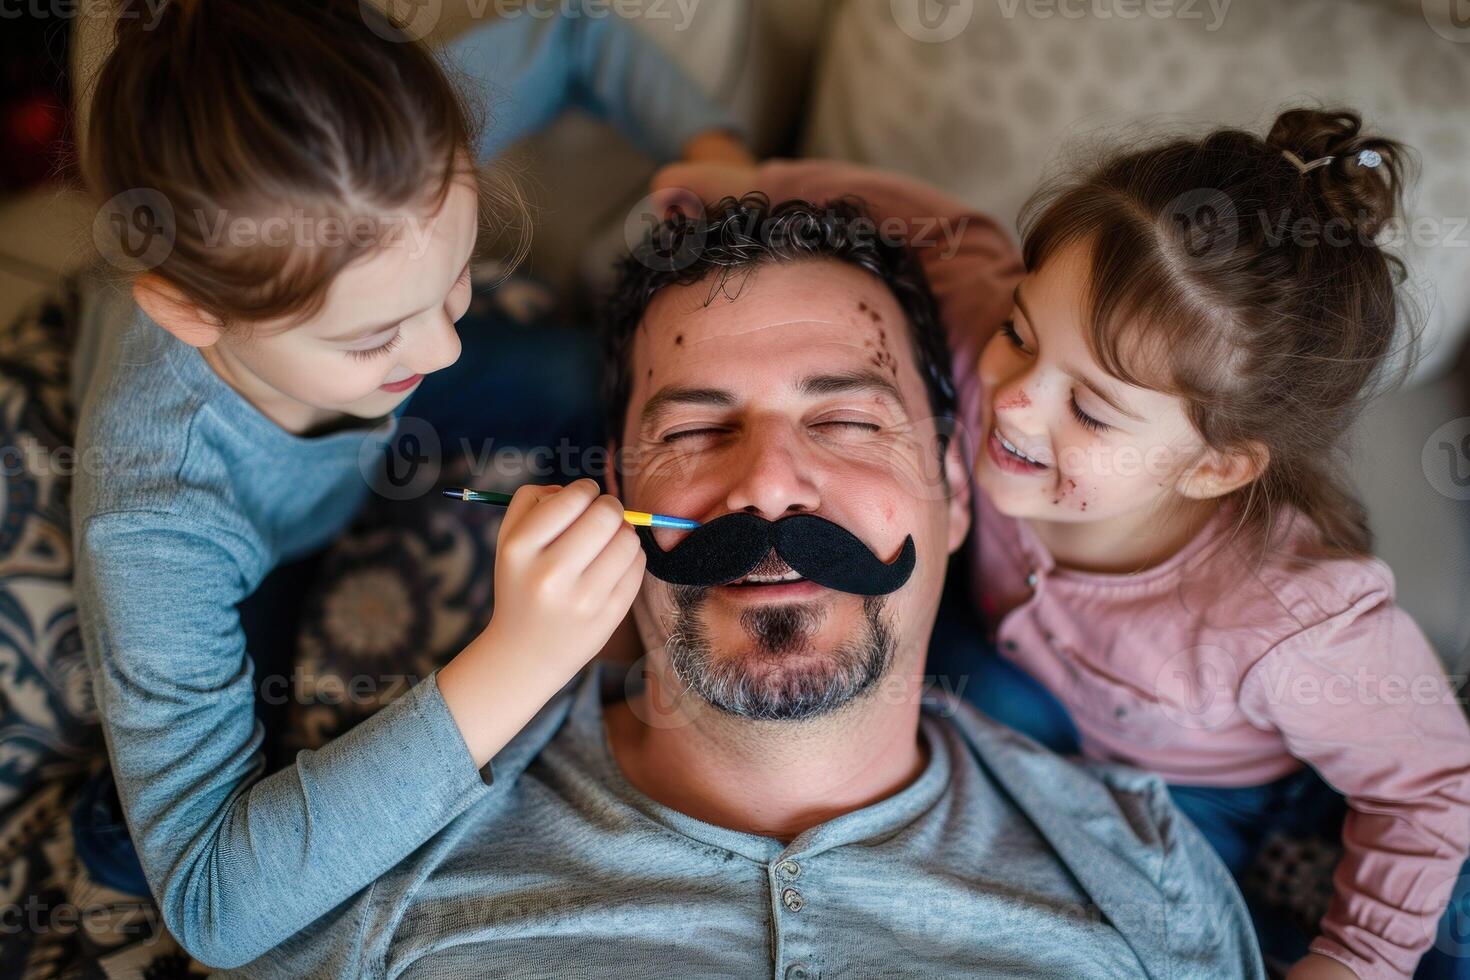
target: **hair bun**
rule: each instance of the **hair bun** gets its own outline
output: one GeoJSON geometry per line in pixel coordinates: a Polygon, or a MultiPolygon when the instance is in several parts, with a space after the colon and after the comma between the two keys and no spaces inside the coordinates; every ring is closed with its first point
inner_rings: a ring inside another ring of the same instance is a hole
{"type": "Polygon", "coordinates": [[[1345,221],[1371,242],[1399,211],[1409,151],[1400,142],[1362,132],[1361,116],[1350,110],[1291,109],[1278,116],[1266,139],[1267,145],[1277,152],[1294,154],[1304,166],[1329,157],[1331,162],[1304,171],[1292,163],[1298,177],[1316,189],[1331,216],[1345,221]]]}

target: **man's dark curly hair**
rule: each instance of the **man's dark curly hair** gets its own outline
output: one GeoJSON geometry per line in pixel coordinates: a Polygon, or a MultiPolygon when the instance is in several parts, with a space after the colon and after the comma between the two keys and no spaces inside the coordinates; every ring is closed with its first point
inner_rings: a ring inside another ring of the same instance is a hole
{"type": "MultiPolygon", "coordinates": [[[[631,391],[633,338],[653,297],[665,287],[710,281],[709,303],[718,295],[734,296],[729,280],[765,264],[816,259],[840,260],[866,271],[886,284],[906,316],[915,359],[936,419],[954,420],[956,397],[951,378],[951,363],[935,300],[918,261],[907,247],[881,239],[876,222],[857,199],[846,198],[820,204],[794,199],[773,205],[765,195],[751,194],[738,200],[730,196],[710,206],[700,219],[675,214],[661,224],[619,264],[615,287],[603,305],[604,347],[604,401],[610,437],[619,442],[631,391]]],[[[941,425],[941,460],[951,426],[941,425]]]]}

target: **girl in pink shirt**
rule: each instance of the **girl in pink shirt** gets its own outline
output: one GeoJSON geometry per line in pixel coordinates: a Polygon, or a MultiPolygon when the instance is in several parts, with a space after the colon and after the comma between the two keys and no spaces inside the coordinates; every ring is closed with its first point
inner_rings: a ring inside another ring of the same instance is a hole
{"type": "Polygon", "coordinates": [[[1417,626],[1394,604],[1391,572],[1372,556],[1363,508],[1339,470],[1342,438],[1398,344],[1397,263],[1374,243],[1400,198],[1404,148],[1363,131],[1354,112],[1288,111],[1264,138],[1233,129],[1123,152],[1036,196],[1026,210],[1020,255],[996,223],[917,181],[832,162],[775,162],[741,175],[670,167],[658,183],[697,191],[760,190],[775,199],[862,197],[885,233],[903,233],[922,259],[952,338],[965,437],[975,460],[975,595],[1005,660],[967,664],[969,694],[1026,731],[1073,733],[1083,755],[1155,770],[1236,872],[1247,865],[1268,829],[1307,804],[1318,776],[1347,799],[1333,903],[1291,977],[1408,977],[1433,944],[1435,968],[1453,975],[1469,967],[1449,933],[1435,934],[1470,849],[1470,728],[1437,658],[1417,626]],[[985,695],[1029,689],[1046,693],[1007,703],[985,695]]]}

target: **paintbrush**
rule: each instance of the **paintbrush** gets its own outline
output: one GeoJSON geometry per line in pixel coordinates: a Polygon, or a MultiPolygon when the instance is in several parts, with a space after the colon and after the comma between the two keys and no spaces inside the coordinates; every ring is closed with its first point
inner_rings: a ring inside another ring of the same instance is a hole
{"type": "MultiPolygon", "coordinates": [[[[644,512],[624,510],[624,521],[633,526],[687,530],[692,530],[700,526],[700,522],[694,520],[644,512]]],[[[442,491],[444,497],[462,501],[507,506],[511,503],[513,494],[493,491],[478,491],[467,488],[449,488],[442,491]]]]}

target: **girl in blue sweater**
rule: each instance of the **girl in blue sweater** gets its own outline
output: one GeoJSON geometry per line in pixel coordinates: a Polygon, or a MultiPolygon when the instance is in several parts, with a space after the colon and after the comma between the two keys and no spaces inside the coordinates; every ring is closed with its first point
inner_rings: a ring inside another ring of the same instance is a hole
{"type": "Polygon", "coordinates": [[[125,285],[88,283],[76,373],[79,457],[99,462],[75,478],[73,506],[79,616],[118,795],[148,885],[171,932],[191,955],[217,968],[244,964],[329,911],[402,859],[481,795],[494,791],[491,758],[602,646],[629,606],[641,580],[643,556],[618,504],[587,479],[564,489],[525,488],[505,515],[498,546],[495,613],[487,629],[447,665],[352,731],[264,778],[252,659],[237,608],[279,563],[321,548],[340,531],[369,491],[359,460],[371,459],[424,379],[456,362],[461,344],[454,325],[470,303],[470,260],[482,227],[504,217],[514,196],[487,186],[475,163],[574,102],[602,114],[658,158],[743,156],[729,124],[665,59],[618,20],[570,7],[553,19],[525,12],[472,29],[447,53],[474,94],[493,106],[501,124],[479,134],[437,59],[359,0],[176,0],[121,5],[116,47],[97,80],[84,168],[117,240],[105,252],[131,272],[125,285]]]}

